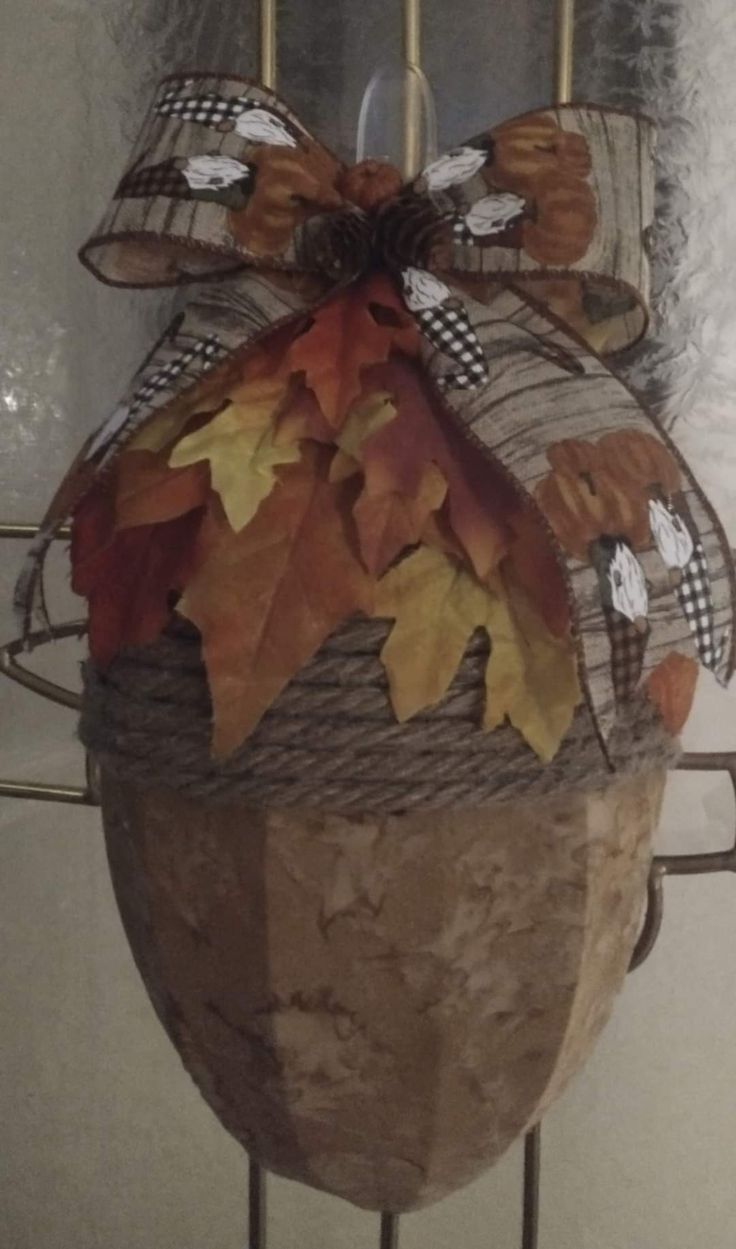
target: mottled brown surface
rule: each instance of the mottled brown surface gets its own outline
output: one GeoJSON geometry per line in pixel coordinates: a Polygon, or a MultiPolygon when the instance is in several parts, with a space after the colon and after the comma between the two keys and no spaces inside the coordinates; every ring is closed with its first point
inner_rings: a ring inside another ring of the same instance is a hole
{"type": "Polygon", "coordinates": [[[138,790],[109,776],[104,781],[104,814],[112,874],[127,934],[154,1004],[191,1075],[226,1127],[267,1167],[370,1208],[403,1211],[429,1204],[478,1176],[541,1113],[587,1056],[623,980],[636,934],[664,780],[659,772],[613,784],[605,794],[501,805],[496,809],[361,818],[207,805],[167,790],[138,790]]]}

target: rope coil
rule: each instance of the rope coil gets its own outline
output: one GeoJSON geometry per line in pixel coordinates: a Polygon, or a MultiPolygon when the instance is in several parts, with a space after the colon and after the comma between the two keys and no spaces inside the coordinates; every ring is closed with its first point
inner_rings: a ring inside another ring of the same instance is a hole
{"type": "MultiPolygon", "coordinates": [[[[587,708],[581,707],[553,763],[544,766],[510,725],[489,733],[480,730],[488,643],[481,632],[474,636],[448,693],[437,706],[398,725],[389,704],[386,679],[379,656],[390,625],[355,620],[342,627],[288,685],[242,748],[224,762],[210,758],[211,708],[197,632],[181,621],[155,644],[122,654],[103,675],[87,664],[80,737],[110,772],[143,785],[163,785],[217,802],[244,801],[254,805],[311,807],[347,811],[391,812],[419,808],[476,807],[522,796],[536,799],[560,791],[590,791],[610,783],[587,708]]],[[[618,770],[625,774],[674,762],[678,744],[662,729],[650,704],[643,698],[618,725],[612,747],[618,770]]]]}

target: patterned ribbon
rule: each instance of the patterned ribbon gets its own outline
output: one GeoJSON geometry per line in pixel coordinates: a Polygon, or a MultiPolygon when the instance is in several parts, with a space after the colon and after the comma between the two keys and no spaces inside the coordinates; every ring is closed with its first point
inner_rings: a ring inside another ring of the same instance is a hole
{"type": "Polygon", "coordinates": [[[653,125],[647,118],[597,106],[563,106],[541,110],[492,128],[435,161],[408,185],[394,170],[370,161],[349,170],[315,139],[279,97],[239,77],[190,73],[165,80],[101,226],[81,251],[82,262],[106,284],[137,287],[206,283],[153,349],[121,404],[87,441],[56,494],[17,587],[16,600],[26,635],[35,614],[43,615],[42,566],[49,541],[89,488],[143,424],[187,391],[236,364],[258,339],[285,323],[299,330],[316,304],[377,266],[391,272],[423,335],[423,365],[449,416],[541,516],[566,578],[585,694],[604,750],[618,712],[651,670],[673,651],[695,656],[725,684],[734,670],[734,576],[728,544],[715,514],[664,432],[602,359],[637,342],[646,331],[653,206],[653,125]]]}

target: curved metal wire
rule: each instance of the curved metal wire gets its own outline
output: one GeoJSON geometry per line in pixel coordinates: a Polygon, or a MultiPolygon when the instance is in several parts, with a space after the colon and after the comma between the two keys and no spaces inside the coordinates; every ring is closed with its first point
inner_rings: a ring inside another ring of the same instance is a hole
{"type": "MultiPolygon", "coordinates": [[[[642,927],[631,962],[630,971],[637,970],[650,956],[662,929],[665,903],[664,882],[667,876],[699,876],[725,872],[736,873],[736,817],[735,813],[733,845],[723,850],[691,854],[659,855],[654,857],[648,882],[646,910],[642,927]]],[[[723,772],[728,774],[736,803],[736,752],[688,752],[681,757],[676,770],[703,773],[723,772]]]]}
{"type": "Polygon", "coordinates": [[[22,639],[13,640],[0,649],[0,672],[11,680],[47,700],[70,709],[79,711],[82,705],[81,694],[42,677],[17,662],[16,657],[27,649],[44,645],[52,641],[65,639],[73,637],[78,639],[84,636],[87,630],[86,622],[80,620],[53,626],[49,629],[31,634],[26,645],[22,639]]]}

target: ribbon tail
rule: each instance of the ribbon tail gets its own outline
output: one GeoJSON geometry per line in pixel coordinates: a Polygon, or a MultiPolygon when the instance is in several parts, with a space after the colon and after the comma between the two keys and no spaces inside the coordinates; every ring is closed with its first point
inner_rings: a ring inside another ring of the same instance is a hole
{"type": "MultiPolygon", "coordinates": [[[[615,767],[612,737],[622,711],[620,680],[613,680],[616,652],[610,629],[611,609],[629,610],[615,598],[636,592],[617,576],[602,575],[595,553],[601,542],[625,539],[640,564],[643,605],[634,612],[646,623],[646,646],[636,646],[637,682],[643,686],[649,673],[673,650],[698,657],[695,633],[676,600],[649,528],[648,505],[660,469],[650,468],[647,456],[678,479],[687,507],[695,523],[709,572],[708,635],[732,638],[736,603],[736,585],[729,545],[718,520],[678,452],[650,413],[589,347],[550,312],[513,286],[492,292],[487,304],[460,292],[467,314],[488,361],[488,379],[472,389],[453,388],[448,382],[448,359],[426,344],[423,363],[449,414],[467,437],[506,475],[523,501],[539,515],[556,554],[567,587],[582,688],[604,753],[615,767]],[[585,465],[590,462],[599,476],[599,494],[585,465]],[[570,507],[571,490],[577,502],[570,507]]],[[[719,653],[719,679],[729,680],[735,666],[732,645],[727,656],[719,653]]]]}

